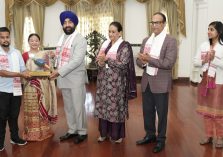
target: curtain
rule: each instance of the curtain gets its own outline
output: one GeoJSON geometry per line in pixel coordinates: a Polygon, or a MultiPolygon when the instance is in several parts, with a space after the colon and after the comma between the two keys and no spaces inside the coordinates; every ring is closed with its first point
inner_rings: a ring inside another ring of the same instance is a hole
{"type": "Polygon", "coordinates": [[[124,19],[125,21],[124,16],[124,10],[125,10],[124,6],[125,0],[118,0],[120,1],[116,0],[113,0],[113,13],[114,21],[117,21],[121,23],[123,27],[123,33],[122,37],[124,38],[125,31],[124,27],[125,29],[124,23],[124,19]]]}
{"type": "Polygon", "coordinates": [[[114,21],[117,21],[121,23],[124,29],[124,6],[125,0],[118,0],[120,1],[116,0],[112,0],[113,4],[113,13],[114,21]]]}
{"type": "MultiPolygon", "coordinates": [[[[5,14],[6,24],[10,29],[10,26],[13,20],[13,7],[15,3],[19,4],[20,5],[27,5],[28,3],[35,2],[41,5],[42,6],[49,6],[53,4],[58,0],[5,0],[5,14]]],[[[180,31],[184,36],[186,36],[185,17],[185,4],[184,0],[162,0],[165,1],[172,1],[177,5],[178,19],[179,23],[180,31]]],[[[124,18],[123,14],[124,10],[124,4],[125,0],[110,0],[113,1],[114,6],[113,11],[114,9],[114,20],[120,21],[123,26],[124,22],[124,18]]],[[[75,5],[82,0],[64,0],[60,0],[61,1],[66,5],[70,7],[75,5]]],[[[104,0],[83,0],[84,1],[90,3],[97,4],[103,1],[104,0]]],[[[153,0],[135,0],[142,3],[148,3],[153,0]]],[[[152,7],[148,7],[148,9],[146,10],[155,10],[155,8],[153,9],[152,7]]],[[[148,17],[150,15],[148,12],[150,11],[147,11],[147,13],[148,17]]],[[[154,0],[156,1],[161,1],[159,0],[154,0]]]]}
{"type": "Polygon", "coordinates": [[[104,35],[107,35],[108,25],[109,23],[113,21],[112,8],[112,2],[107,0],[103,0],[99,3],[96,3],[96,4],[91,1],[81,1],[77,3],[77,4],[70,7],[70,9],[76,13],[78,15],[79,19],[79,23],[77,28],[82,35],[85,36],[90,33],[96,30],[104,35]]]}
{"type": "MultiPolygon", "coordinates": [[[[108,28],[108,24],[114,20],[119,21],[124,26],[124,4],[125,0],[60,0],[67,6],[68,10],[73,10],[77,13],[79,17],[84,17],[80,20],[82,28],[81,26],[80,30],[85,34],[91,32],[94,30],[98,30],[104,33],[105,28],[106,26],[106,33],[108,28]],[[86,18],[91,18],[90,23],[86,23],[86,18]],[[104,23],[100,21],[100,17],[109,17],[103,19],[104,23]]],[[[24,11],[30,10],[28,16],[32,17],[35,30],[40,35],[41,39],[41,45],[43,40],[43,34],[45,11],[45,7],[54,4],[57,0],[5,0],[5,6],[6,24],[9,29],[11,24],[19,23],[19,26],[23,27],[23,24],[20,23],[23,22],[25,17],[23,12],[23,15],[21,9],[25,9],[24,11]],[[15,18],[19,16],[21,18],[15,18]],[[15,14],[16,11],[16,16],[15,14]]],[[[15,43],[20,43],[20,46],[16,45],[18,47],[22,47],[21,42],[21,35],[18,35],[24,32],[23,31],[17,32],[16,30],[21,28],[16,25],[15,31],[17,37],[15,37],[15,43]],[[19,36],[20,40],[19,42],[17,38],[19,36]]]]}
{"type": "MultiPolygon", "coordinates": [[[[59,0],[62,1],[65,5],[69,6],[73,6],[77,4],[79,2],[83,0],[81,0],[59,0]]],[[[93,2],[97,3],[97,0],[84,0],[85,1],[92,3],[95,3],[93,2]]]]}
{"type": "Polygon", "coordinates": [[[149,2],[149,0],[135,0],[141,3],[149,2]]]}
{"type": "MultiPolygon", "coordinates": [[[[177,8],[176,4],[172,1],[164,1],[163,4],[163,9],[164,7],[167,13],[169,29],[171,35],[177,39],[177,43],[178,43],[177,45],[179,45],[179,28],[178,21],[177,22],[178,17],[177,8]]],[[[179,56],[178,54],[177,59],[172,72],[173,72],[173,79],[177,79],[178,77],[178,66],[179,62],[178,64],[179,59],[178,56],[179,56]]]]}
{"type": "Polygon", "coordinates": [[[6,25],[9,29],[11,27],[11,23],[13,20],[13,10],[14,0],[5,0],[5,19],[6,25]]]}
{"type": "Polygon", "coordinates": [[[23,40],[23,36],[24,20],[25,16],[24,15],[24,7],[18,6],[19,7],[15,6],[13,10],[14,14],[13,15],[13,25],[14,31],[15,43],[15,47],[21,51],[22,51],[23,40]]]}
{"type": "MultiPolygon", "coordinates": [[[[5,0],[5,7],[6,23],[9,27],[12,22],[13,10],[13,6],[16,4],[22,6],[23,6],[35,3],[45,7],[48,6],[53,5],[57,0],[5,0]]],[[[124,24],[124,4],[125,0],[107,0],[110,4],[112,1],[113,5],[113,13],[114,19],[118,21],[122,24],[124,24]]],[[[72,8],[74,7],[80,2],[87,3],[92,5],[96,5],[101,3],[105,0],[59,0],[62,1],[68,8],[72,8]]]]}
{"type": "Polygon", "coordinates": [[[121,23],[123,27],[124,21],[124,4],[125,0],[80,0],[79,2],[74,5],[70,6],[66,6],[67,10],[71,10],[75,12],[78,16],[80,19],[77,29],[85,36],[90,33],[96,30],[106,36],[107,36],[108,28],[109,24],[113,21],[117,21],[121,23]]]}
{"type": "Polygon", "coordinates": [[[183,0],[173,0],[176,5],[177,8],[178,18],[180,31],[182,34],[183,35],[186,37],[186,30],[185,15],[185,1],[183,0]]]}
{"type": "Polygon", "coordinates": [[[150,20],[152,20],[152,17],[154,13],[160,11],[161,9],[161,5],[160,5],[162,1],[163,0],[151,0],[149,1],[147,0],[146,9],[147,14],[147,18],[149,21],[147,21],[148,28],[147,26],[148,30],[148,31],[151,35],[151,29],[150,25],[149,25],[150,20]]]}
{"type": "Polygon", "coordinates": [[[40,43],[41,47],[43,44],[43,39],[44,27],[45,11],[45,7],[38,4],[39,3],[33,2],[28,6],[27,6],[30,11],[30,13],[29,11],[31,18],[32,16],[34,28],[36,33],[39,35],[41,40],[40,41],[41,45],[40,43]]]}
{"type": "MultiPolygon", "coordinates": [[[[39,6],[44,6],[44,7],[52,5],[57,1],[59,0],[6,0],[5,1],[5,15],[6,25],[9,29],[13,21],[14,10],[13,8],[15,5],[20,6],[27,6],[32,3],[32,4],[35,3],[41,5],[39,6]]],[[[81,0],[60,0],[61,1],[65,4],[70,6],[75,4],[81,0]]]]}
{"type": "MultiPolygon", "coordinates": [[[[157,5],[158,4],[159,6],[163,6],[165,4],[169,3],[177,7],[175,8],[177,12],[176,13],[178,16],[176,21],[178,21],[178,26],[181,34],[185,36],[186,36],[186,31],[185,14],[185,0],[135,0],[138,2],[143,3],[147,3],[147,18],[150,19],[151,19],[152,15],[150,14],[153,13],[159,8],[157,5]],[[155,11],[152,11],[153,10],[155,11]]],[[[150,28],[149,31],[150,33],[150,28]]],[[[160,11],[159,9],[158,11],[160,11]]]]}

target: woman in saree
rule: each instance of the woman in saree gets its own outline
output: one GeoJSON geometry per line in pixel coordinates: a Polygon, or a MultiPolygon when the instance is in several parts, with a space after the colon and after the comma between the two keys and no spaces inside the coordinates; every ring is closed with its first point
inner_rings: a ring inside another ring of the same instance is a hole
{"type": "MultiPolygon", "coordinates": [[[[24,107],[24,129],[23,138],[28,141],[41,141],[50,137],[54,134],[51,129],[50,124],[55,124],[57,119],[57,101],[55,83],[53,80],[49,80],[47,76],[35,76],[29,80],[24,83],[24,101],[23,99],[24,107]]],[[[29,71],[39,72],[44,71],[49,71],[50,63],[49,55],[47,51],[39,51],[40,42],[40,38],[38,34],[30,34],[28,38],[28,42],[30,47],[29,51],[23,53],[23,58],[25,62],[26,66],[29,71]]]]}
{"type": "Polygon", "coordinates": [[[194,64],[196,67],[200,67],[201,71],[201,77],[200,82],[198,86],[198,103],[197,112],[203,117],[205,132],[205,136],[200,142],[201,145],[214,144],[216,148],[223,148],[223,95],[222,97],[223,89],[223,24],[218,21],[214,21],[209,24],[208,29],[208,35],[209,41],[203,42],[198,50],[194,60],[194,64]],[[216,139],[214,140],[215,135],[216,139]]]}
{"type": "Polygon", "coordinates": [[[99,129],[100,135],[98,138],[98,142],[102,142],[108,138],[112,141],[116,143],[121,143],[125,135],[125,121],[128,117],[128,100],[136,97],[136,81],[132,49],[130,44],[122,39],[121,35],[122,31],[122,25],[118,22],[112,22],[109,26],[109,39],[105,41],[102,45],[98,56],[97,57],[97,62],[99,67],[97,79],[96,99],[95,106],[95,115],[99,120],[99,129]]]}

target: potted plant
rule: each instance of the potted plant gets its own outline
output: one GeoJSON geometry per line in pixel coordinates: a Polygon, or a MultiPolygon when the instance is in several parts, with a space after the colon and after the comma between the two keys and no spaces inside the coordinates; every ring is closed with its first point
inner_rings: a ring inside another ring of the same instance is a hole
{"type": "Polygon", "coordinates": [[[86,56],[91,60],[89,64],[88,62],[88,68],[94,68],[98,67],[96,65],[96,58],[99,51],[101,45],[106,39],[106,37],[100,33],[98,33],[98,32],[94,30],[92,33],[88,34],[85,38],[86,38],[88,47],[87,48],[86,56]]]}

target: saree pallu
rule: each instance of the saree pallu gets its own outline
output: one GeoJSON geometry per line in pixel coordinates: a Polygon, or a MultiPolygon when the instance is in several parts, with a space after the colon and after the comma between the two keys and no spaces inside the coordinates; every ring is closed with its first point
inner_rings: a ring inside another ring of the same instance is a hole
{"type": "MultiPolygon", "coordinates": [[[[50,137],[54,134],[53,133],[50,126],[51,124],[55,124],[57,119],[57,108],[56,89],[54,81],[47,79],[49,78],[43,77],[36,77],[32,79],[25,82],[24,91],[24,98],[23,102],[24,106],[24,129],[23,138],[28,141],[41,141],[50,137]]],[[[32,70],[30,71],[41,70],[31,59],[28,59],[26,63],[27,69],[32,70]]],[[[42,59],[43,57],[43,53],[39,53],[35,56],[42,59]]]]}
{"type": "Polygon", "coordinates": [[[197,113],[201,114],[202,116],[211,118],[216,119],[223,119],[223,85],[219,84],[216,84],[214,88],[207,88],[207,80],[208,78],[206,73],[204,73],[203,78],[201,82],[198,86],[198,95],[197,93],[198,101],[197,113]],[[204,93],[205,90],[205,95],[204,93]]]}

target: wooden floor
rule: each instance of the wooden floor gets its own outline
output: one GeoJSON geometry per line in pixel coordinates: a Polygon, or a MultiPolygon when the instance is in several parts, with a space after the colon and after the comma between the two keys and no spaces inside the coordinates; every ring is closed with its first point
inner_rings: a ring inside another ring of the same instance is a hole
{"type": "MultiPolygon", "coordinates": [[[[211,146],[213,145],[205,146],[199,146],[199,140],[203,135],[203,127],[201,119],[195,112],[196,104],[196,87],[194,86],[177,83],[174,84],[172,93],[170,94],[169,111],[168,123],[167,138],[165,150],[157,154],[152,153],[152,150],[155,144],[149,144],[142,146],[136,146],[135,141],[145,136],[143,125],[143,121],[141,101],[140,85],[138,85],[138,98],[130,101],[129,105],[130,117],[126,124],[126,137],[123,143],[119,144],[113,144],[108,141],[101,143],[97,143],[98,131],[98,120],[93,117],[95,89],[95,83],[90,83],[87,87],[87,94],[86,107],[88,118],[88,140],[78,145],[74,144],[72,140],[64,142],[59,142],[59,136],[63,135],[67,130],[66,121],[63,108],[63,105],[60,92],[58,92],[58,97],[59,101],[58,104],[59,120],[57,124],[52,127],[55,135],[51,138],[41,142],[30,142],[25,146],[14,146],[9,143],[9,133],[8,128],[5,142],[6,146],[4,151],[0,153],[0,157],[223,157],[223,149],[217,149],[211,146]]],[[[21,112],[19,120],[20,132],[21,133],[23,129],[23,108],[21,108],[21,112]]]]}

